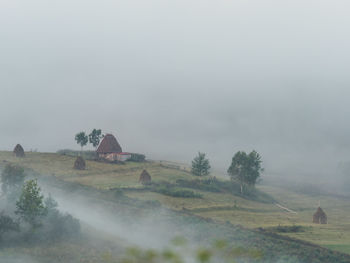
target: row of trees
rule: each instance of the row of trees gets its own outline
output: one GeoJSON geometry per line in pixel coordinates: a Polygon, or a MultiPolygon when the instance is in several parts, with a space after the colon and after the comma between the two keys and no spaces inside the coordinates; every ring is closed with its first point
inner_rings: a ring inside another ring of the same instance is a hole
{"type": "Polygon", "coordinates": [[[88,135],[83,131],[76,134],[75,137],[76,142],[81,146],[81,151],[82,151],[84,146],[86,146],[88,142],[96,149],[100,142],[100,141],[104,136],[102,133],[101,129],[93,129],[91,133],[88,135]]]}
{"type": "MultiPolygon", "coordinates": [[[[261,156],[255,151],[253,151],[248,154],[243,151],[238,151],[232,158],[232,160],[227,172],[230,177],[232,181],[237,181],[240,185],[242,195],[244,191],[244,186],[254,186],[257,180],[260,176],[264,169],[260,166],[262,165],[261,156]]],[[[210,174],[210,167],[209,160],[205,157],[205,153],[199,152],[197,156],[193,159],[191,171],[193,175],[198,176],[205,176],[210,174]]]]}

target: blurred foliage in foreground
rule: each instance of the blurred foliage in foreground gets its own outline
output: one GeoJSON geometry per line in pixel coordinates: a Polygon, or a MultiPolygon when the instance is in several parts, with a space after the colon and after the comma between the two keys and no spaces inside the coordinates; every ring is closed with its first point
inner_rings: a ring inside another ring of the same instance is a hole
{"type": "Polygon", "coordinates": [[[181,237],[177,237],[172,241],[172,245],[169,247],[161,250],[149,249],[144,249],[137,247],[131,247],[126,250],[125,254],[120,258],[114,258],[110,252],[106,252],[101,256],[101,261],[107,263],[181,263],[185,263],[189,262],[198,263],[226,262],[233,263],[242,261],[247,262],[258,260],[262,258],[263,254],[260,250],[248,249],[241,247],[230,247],[226,241],[221,240],[215,241],[211,247],[194,248],[189,246],[187,240],[181,237]]]}

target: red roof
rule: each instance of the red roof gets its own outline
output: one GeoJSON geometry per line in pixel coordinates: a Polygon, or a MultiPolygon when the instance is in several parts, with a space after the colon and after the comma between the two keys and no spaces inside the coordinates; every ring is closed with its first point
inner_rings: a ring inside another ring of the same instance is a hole
{"type": "Polygon", "coordinates": [[[97,153],[105,154],[108,153],[121,153],[122,151],[122,149],[115,137],[111,134],[106,134],[100,144],[97,150],[97,153]]]}

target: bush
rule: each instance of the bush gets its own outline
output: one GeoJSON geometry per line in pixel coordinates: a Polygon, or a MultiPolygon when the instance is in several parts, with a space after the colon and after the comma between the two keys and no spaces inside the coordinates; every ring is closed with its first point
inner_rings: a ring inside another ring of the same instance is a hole
{"type": "Polygon", "coordinates": [[[175,188],[167,186],[159,186],[154,188],[153,187],[152,191],[166,195],[174,197],[193,198],[202,198],[202,195],[198,193],[196,193],[190,190],[175,188]]]}
{"type": "Polygon", "coordinates": [[[57,151],[58,154],[63,155],[75,157],[81,156],[82,157],[86,160],[93,160],[97,159],[97,155],[96,151],[76,151],[68,149],[65,149],[57,151]]]}
{"type": "Polygon", "coordinates": [[[194,180],[190,180],[178,179],[176,182],[176,184],[182,187],[197,189],[210,192],[222,192],[222,189],[218,186],[214,180],[215,179],[208,179],[200,180],[196,179],[194,180]]]}
{"type": "Polygon", "coordinates": [[[304,227],[303,227],[299,225],[288,226],[284,226],[278,225],[280,226],[268,228],[267,230],[272,232],[283,233],[292,233],[303,232],[305,231],[304,227]]]}
{"type": "Polygon", "coordinates": [[[4,233],[12,231],[19,231],[19,224],[16,222],[10,217],[1,213],[0,216],[0,240],[1,240],[4,233]]]}
{"type": "Polygon", "coordinates": [[[8,199],[8,200],[13,201],[20,195],[21,189],[24,183],[25,174],[23,168],[17,165],[9,164],[7,164],[3,170],[1,174],[1,188],[2,192],[6,194],[8,199]]]}
{"type": "Polygon", "coordinates": [[[79,220],[74,218],[69,214],[63,214],[58,211],[59,210],[55,210],[50,212],[46,218],[45,218],[42,226],[36,234],[36,238],[40,239],[42,241],[49,241],[51,242],[68,238],[73,237],[80,233],[80,225],[79,220]]]}
{"type": "Polygon", "coordinates": [[[53,242],[77,236],[80,232],[80,225],[79,220],[74,218],[68,213],[63,214],[57,209],[58,203],[50,196],[45,199],[45,206],[46,214],[41,220],[41,224],[33,231],[30,230],[25,234],[27,239],[33,242],[53,242]]]}
{"type": "Polygon", "coordinates": [[[145,161],[145,155],[136,153],[131,153],[131,157],[128,161],[138,162],[142,162],[145,161]]]}

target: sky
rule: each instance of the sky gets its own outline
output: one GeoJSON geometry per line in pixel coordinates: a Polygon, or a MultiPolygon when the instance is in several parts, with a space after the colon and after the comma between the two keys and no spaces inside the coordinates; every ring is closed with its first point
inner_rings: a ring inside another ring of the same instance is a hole
{"type": "Polygon", "coordinates": [[[332,174],[339,161],[349,161],[350,148],[349,137],[350,132],[348,99],[350,94],[348,67],[350,63],[349,1],[302,0],[282,1],[260,0],[200,0],[104,0],[94,1],[70,0],[51,1],[0,0],[0,150],[12,150],[17,143],[21,143],[25,149],[52,152],[66,148],[79,149],[73,138],[78,131],[90,132],[94,127],[116,136],[124,151],[145,153],[148,158],[178,161],[189,163],[198,151],[207,153],[213,167],[225,172],[234,153],[240,150],[249,151],[255,149],[262,155],[266,173],[315,174],[332,174]]]}

